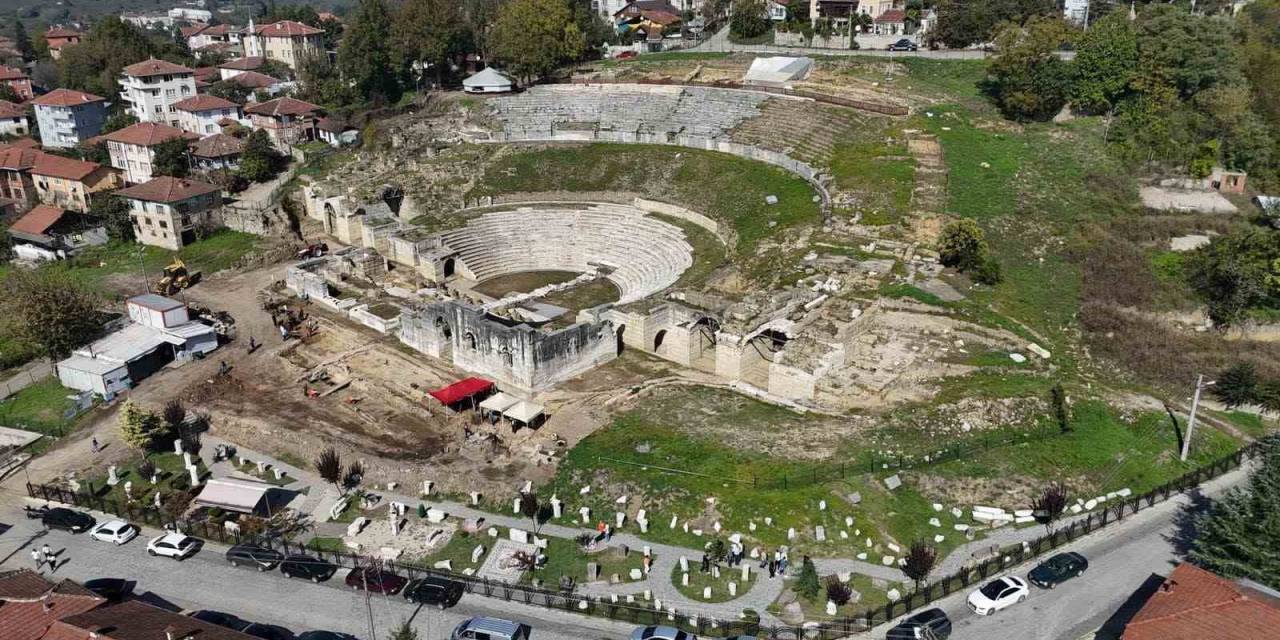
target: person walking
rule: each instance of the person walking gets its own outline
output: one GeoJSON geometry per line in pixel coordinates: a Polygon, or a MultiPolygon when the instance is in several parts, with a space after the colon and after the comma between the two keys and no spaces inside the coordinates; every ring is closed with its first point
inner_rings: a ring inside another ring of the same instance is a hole
{"type": "Polygon", "coordinates": [[[785,575],[785,569],[784,558],[782,550],[780,549],[774,551],[774,561],[777,567],[778,573],[785,575]]]}
{"type": "Polygon", "coordinates": [[[710,568],[710,563],[709,556],[704,552],[702,555],[700,569],[701,573],[705,573],[709,572],[710,568]]]}
{"type": "Polygon", "coordinates": [[[35,569],[38,571],[44,564],[44,557],[38,549],[32,549],[31,554],[32,559],[35,565],[35,569]]]}
{"type": "Polygon", "coordinates": [[[100,447],[98,440],[94,436],[91,440],[91,451],[96,454],[99,451],[100,447]]]}
{"type": "Polygon", "coordinates": [[[789,553],[787,548],[783,547],[780,552],[781,556],[779,565],[779,569],[780,573],[785,573],[786,569],[789,565],[789,553]]]}
{"type": "Polygon", "coordinates": [[[46,543],[41,547],[40,552],[43,560],[53,566],[54,560],[54,555],[52,550],[50,546],[46,543]]]}
{"type": "Polygon", "coordinates": [[[768,570],[770,579],[773,579],[775,577],[777,568],[777,563],[774,558],[770,557],[768,560],[768,570]]]}

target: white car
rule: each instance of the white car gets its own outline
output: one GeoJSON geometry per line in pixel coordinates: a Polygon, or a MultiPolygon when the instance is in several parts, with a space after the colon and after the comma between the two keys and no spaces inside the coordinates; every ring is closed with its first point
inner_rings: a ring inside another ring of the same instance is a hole
{"type": "Polygon", "coordinates": [[[95,539],[120,545],[127,543],[138,535],[138,528],[122,520],[117,519],[100,524],[90,530],[89,535],[95,539]]]}
{"type": "Polygon", "coordinates": [[[1007,576],[991,581],[969,595],[967,602],[969,608],[979,615],[989,615],[1025,600],[1029,594],[1029,588],[1027,582],[1015,576],[1007,576]]]}
{"type": "Polygon", "coordinates": [[[150,540],[147,545],[147,552],[153,556],[164,556],[181,560],[193,554],[198,548],[201,540],[175,532],[171,532],[150,540]]]}

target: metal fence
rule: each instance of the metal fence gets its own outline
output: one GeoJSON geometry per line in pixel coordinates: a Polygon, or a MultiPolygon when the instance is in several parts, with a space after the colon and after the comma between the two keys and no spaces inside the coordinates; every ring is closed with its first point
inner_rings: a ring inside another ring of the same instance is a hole
{"type": "MultiPolygon", "coordinates": [[[[465,592],[529,605],[574,612],[642,625],[671,625],[697,634],[750,635],[769,640],[832,640],[868,630],[1052,550],[1166,500],[1237,467],[1261,453],[1262,443],[1256,442],[1148,492],[1111,505],[1101,511],[1081,517],[1047,535],[1027,543],[1005,547],[991,558],[929,583],[894,602],[824,624],[793,625],[762,624],[757,620],[724,620],[669,608],[657,609],[654,603],[614,601],[612,597],[591,597],[564,590],[504,582],[405,563],[383,563],[392,570],[411,579],[430,576],[446,578],[463,584],[465,592]]],[[[175,525],[188,534],[226,544],[236,544],[247,539],[206,521],[173,521],[157,510],[49,485],[26,485],[30,497],[94,509],[158,527],[175,525]]],[[[252,541],[291,554],[304,554],[342,568],[354,568],[376,562],[372,557],[343,551],[321,550],[281,539],[255,537],[252,541]]]]}

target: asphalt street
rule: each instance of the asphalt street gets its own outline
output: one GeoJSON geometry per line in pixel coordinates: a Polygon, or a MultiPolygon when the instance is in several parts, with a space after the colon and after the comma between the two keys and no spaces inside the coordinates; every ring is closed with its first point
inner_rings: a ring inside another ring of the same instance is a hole
{"type": "Polygon", "coordinates": [[[366,604],[365,593],[344,587],[345,569],[321,585],[285,577],[277,571],[266,573],[228,566],[220,548],[210,546],[184,561],[146,555],[146,533],[119,547],[91,539],[86,534],[74,535],[59,531],[44,532],[38,521],[28,520],[21,511],[7,506],[0,513],[0,522],[13,528],[0,534],[0,566],[7,568],[32,567],[31,545],[49,544],[66,561],[51,574],[46,568],[45,574],[53,578],[67,577],[79,581],[102,577],[124,578],[138,582],[134,593],[150,592],[166,601],[188,610],[210,609],[230,613],[248,621],[284,626],[296,633],[311,630],[325,630],[351,634],[363,640],[381,640],[402,621],[409,620],[418,629],[420,640],[444,640],[458,623],[471,616],[492,616],[525,623],[533,628],[531,640],[587,640],[628,638],[633,625],[467,594],[458,605],[443,612],[433,607],[417,607],[396,596],[373,595],[366,604]],[[376,634],[369,634],[370,610],[376,634]]]}
{"type": "MultiPolygon", "coordinates": [[[[1183,495],[1152,507],[1063,547],[1059,551],[1077,551],[1089,560],[1091,568],[1081,577],[1072,579],[1051,590],[1043,590],[1032,585],[1028,600],[990,616],[978,616],[967,610],[966,599],[972,588],[952,595],[932,605],[941,607],[953,621],[954,631],[950,640],[1077,640],[1081,638],[1118,638],[1131,607],[1133,594],[1142,589],[1152,589],[1180,560],[1179,529],[1186,507],[1202,508],[1206,498],[1216,496],[1246,479],[1248,472],[1238,469],[1202,486],[1201,491],[1183,495]]],[[[1038,561],[1032,561],[1002,575],[1014,574],[1025,578],[1038,561]]],[[[887,627],[882,627],[862,637],[882,638],[887,627]]]]}

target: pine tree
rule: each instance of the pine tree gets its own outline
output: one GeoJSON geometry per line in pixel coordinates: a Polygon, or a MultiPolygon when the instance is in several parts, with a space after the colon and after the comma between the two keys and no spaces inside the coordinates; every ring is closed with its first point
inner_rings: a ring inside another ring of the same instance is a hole
{"type": "Polygon", "coordinates": [[[462,16],[457,3],[450,0],[406,0],[397,14],[392,30],[397,55],[404,66],[417,61],[432,68],[432,72],[438,84],[451,54],[460,52],[463,38],[462,16]]]}
{"type": "Polygon", "coordinates": [[[14,25],[14,38],[15,48],[20,54],[24,61],[29,61],[35,58],[35,51],[31,40],[27,32],[23,23],[19,20],[15,20],[14,25]]]}
{"type": "Polygon", "coordinates": [[[822,590],[822,586],[820,582],[816,567],[809,557],[805,556],[803,560],[800,574],[793,589],[797,595],[811,601],[818,597],[822,590]]]}
{"type": "Polygon", "coordinates": [[[1271,435],[1259,444],[1264,448],[1261,464],[1252,474],[1246,486],[1234,489],[1213,503],[1209,510],[1197,518],[1197,535],[1189,555],[1192,561],[1216,573],[1230,578],[1245,577],[1280,589],[1280,517],[1280,435],[1271,435]]]}
{"type": "Polygon", "coordinates": [[[131,447],[141,451],[146,451],[151,449],[160,430],[160,420],[155,414],[140,407],[131,400],[126,400],[121,409],[118,419],[118,426],[122,440],[131,447]]]}
{"type": "Polygon", "coordinates": [[[1229,408],[1233,408],[1254,402],[1257,394],[1258,380],[1254,365],[1249,362],[1239,362],[1220,373],[1213,389],[1213,394],[1229,408]]]}
{"type": "Polygon", "coordinates": [[[360,0],[338,51],[338,65],[345,78],[350,80],[364,100],[375,103],[396,101],[400,98],[401,88],[392,65],[391,44],[391,20],[384,0],[360,0]]]}

